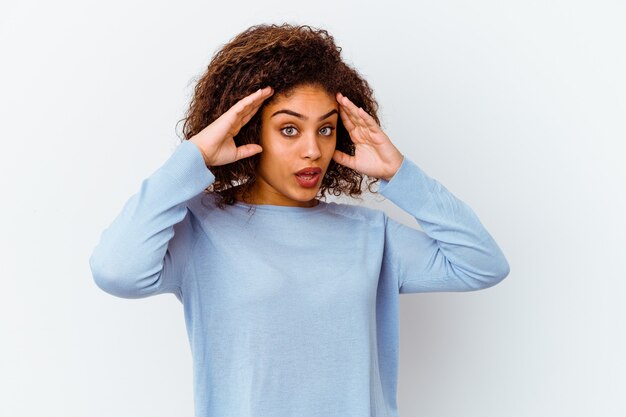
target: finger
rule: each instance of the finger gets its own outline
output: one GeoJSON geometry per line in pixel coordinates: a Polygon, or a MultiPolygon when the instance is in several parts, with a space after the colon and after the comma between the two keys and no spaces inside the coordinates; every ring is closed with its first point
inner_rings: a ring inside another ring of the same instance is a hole
{"type": "Polygon", "coordinates": [[[256,144],[248,144],[237,147],[237,153],[235,161],[246,158],[261,152],[263,150],[261,146],[256,144]]]}
{"type": "Polygon", "coordinates": [[[346,109],[342,107],[340,110],[340,114],[348,132],[353,143],[368,143],[369,133],[370,133],[368,127],[362,124],[363,122],[355,121],[359,124],[354,124],[355,120],[351,118],[346,109]]]}
{"type": "Polygon", "coordinates": [[[352,131],[355,127],[354,123],[352,122],[343,107],[340,106],[340,116],[343,123],[345,127],[348,131],[352,131]]]}
{"type": "Polygon", "coordinates": [[[236,110],[236,114],[240,117],[244,117],[248,114],[253,113],[263,104],[264,100],[268,98],[273,93],[273,89],[270,87],[266,87],[258,90],[256,92],[249,95],[239,101],[234,107],[240,106],[236,110]]]}
{"type": "Polygon", "coordinates": [[[359,108],[346,97],[342,95],[342,101],[339,103],[342,104],[344,109],[352,122],[356,126],[366,126],[364,121],[358,112],[359,108]]]}
{"type": "Polygon", "coordinates": [[[256,105],[252,107],[251,107],[245,111],[245,113],[238,115],[242,127],[244,125],[256,114],[263,103],[261,102],[256,105]]]}
{"type": "Polygon", "coordinates": [[[254,115],[262,105],[265,99],[274,93],[272,87],[265,87],[246,97],[235,104],[229,111],[233,110],[229,116],[235,132],[238,132],[254,115]]]}
{"type": "Polygon", "coordinates": [[[345,107],[350,119],[355,126],[354,131],[351,132],[354,140],[356,141],[363,142],[368,142],[372,139],[372,134],[382,132],[376,120],[361,107],[357,107],[345,97],[343,98],[349,102],[349,105],[345,107]]]}
{"type": "Polygon", "coordinates": [[[263,104],[265,100],[271,96],[274,92],[272,88],[269,86],[257,91],[252,97],[252,101],[246,105],[247,106],[242,113],[242,117],[248,117],[247,122],[258,110],[263,104]]]}
{"type": "Polygon", "coordinates": [[[344,104],[344,100],[346,100],[345,96],[344,96],[339,93],[340,96],[337,101],[339,102],[340,106],[340,115],[345,126],[348,131],[353,131],[356,127],[356,121],[353,116],[350,112],[348,107],[344,104]]]}
{"type": "Polygon", "coordinates": [[[358,117],[357,114],[358,107],[347,97],[342,95],[339,102],[349,114],[353,117],[358,117]]]}
{"type": "Polygon", "coordinates": [[[374,118],[362,108],[359,108],[359,114],[361,117],[364,123],[368,128],[374,132],[379,132],[381,131],[380,127],[374,118]]]}
{"type": "Polygon", "coordinates": [[[242,117],[249,112],[249,110],[261,104],[273,91],[270,86],[265,88],[260,89],[251,94],[250,94],[236,102],[228,111],[234,113],[238,117],[242,117]]]}
{"type": "Polygon", "coordinates": [[[346,166],[352,169],[355,169],[356,161],[355,157],[338,150],[335,150],[332,158],[338,163],[342,165],[346,166]]]}

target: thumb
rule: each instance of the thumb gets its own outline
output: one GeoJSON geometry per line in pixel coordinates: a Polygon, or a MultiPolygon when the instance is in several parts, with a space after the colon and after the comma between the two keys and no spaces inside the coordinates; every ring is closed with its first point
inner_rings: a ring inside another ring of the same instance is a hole
{"type": "Polygon", "coordinates": [[[246,144],[248,145],[243,145],[237,148],[237,153],[236,160],[238,160],[246,158],[261,152],[263,150],[261,146],[257,144],[246,144]]]}
{"type": "Polygon", "coordinates": [[[347,168],[355,169],[356,162],[354,157],[347,154],[338,150],[335,150],[333,156],[333,160],[340,164],[349,167],[347,168]]]}

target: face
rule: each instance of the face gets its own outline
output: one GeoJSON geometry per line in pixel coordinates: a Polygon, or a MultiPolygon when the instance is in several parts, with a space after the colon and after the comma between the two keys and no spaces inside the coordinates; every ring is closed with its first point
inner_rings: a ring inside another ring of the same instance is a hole
{"type": "Polygon", "coordinates": [[[289,96],[278,95],[262,110],[262,122],[260,143],[262,150],[257,168],[257,179],[251,190],[251,203],[289,206],[312,207],[319,203],[315,198],[332,157],[336,146],[336,131],[339,105],[334,97],[319,87],[307,85],[295,88],[289,96]]]}

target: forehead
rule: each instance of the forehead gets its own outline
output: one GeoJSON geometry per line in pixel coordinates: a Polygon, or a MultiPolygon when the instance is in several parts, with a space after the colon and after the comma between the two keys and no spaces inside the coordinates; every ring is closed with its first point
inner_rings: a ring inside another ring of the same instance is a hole
{"type": "Polygon", "coordinates": [[[285,94],[278,94],[267,104],[266,108],[274,110],[279,108],[299,108],[302,110],[308,108],[312,111],[317,108],[330,109],[339,107],[334,96],[321,87],[310,85],[304,85],[296,87],[285,94]]]}

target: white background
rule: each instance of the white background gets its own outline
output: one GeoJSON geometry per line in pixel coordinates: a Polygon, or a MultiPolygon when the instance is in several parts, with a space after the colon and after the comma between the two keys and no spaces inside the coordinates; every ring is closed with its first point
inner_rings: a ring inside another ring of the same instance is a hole
{"type": "MultiPolygon", "coordinates": [[[[381,107],[382,126],[399,149],[473,208],[508,258],[512,272],[500,285],[478,292],[415,294],[401,296],[401,347],[398,398],[401,417],[624,416],[626,408],[622,395],[626,386],[624,281],[626,185],[623,142],[626,138],[626,7],[622,1],[501,1],[343,2],[319,0],[310,2],[70,1],[6,1],[0,4],[0,90],[1,166],[0,416],[126,417],[193,416],[191,358],[181,305],[172,294],[131,301],[105,294],[92,281],[88,259],[101,234],[144,179],[159,167],[175,149],[195,78],[203,72],[215,50],[252,24],[289,22],[327,28],[342,48],[346,60],[371,83],[381,107]]],[[[416,222],[388,201],[364,201],[409,224],[416,222]]]]}

